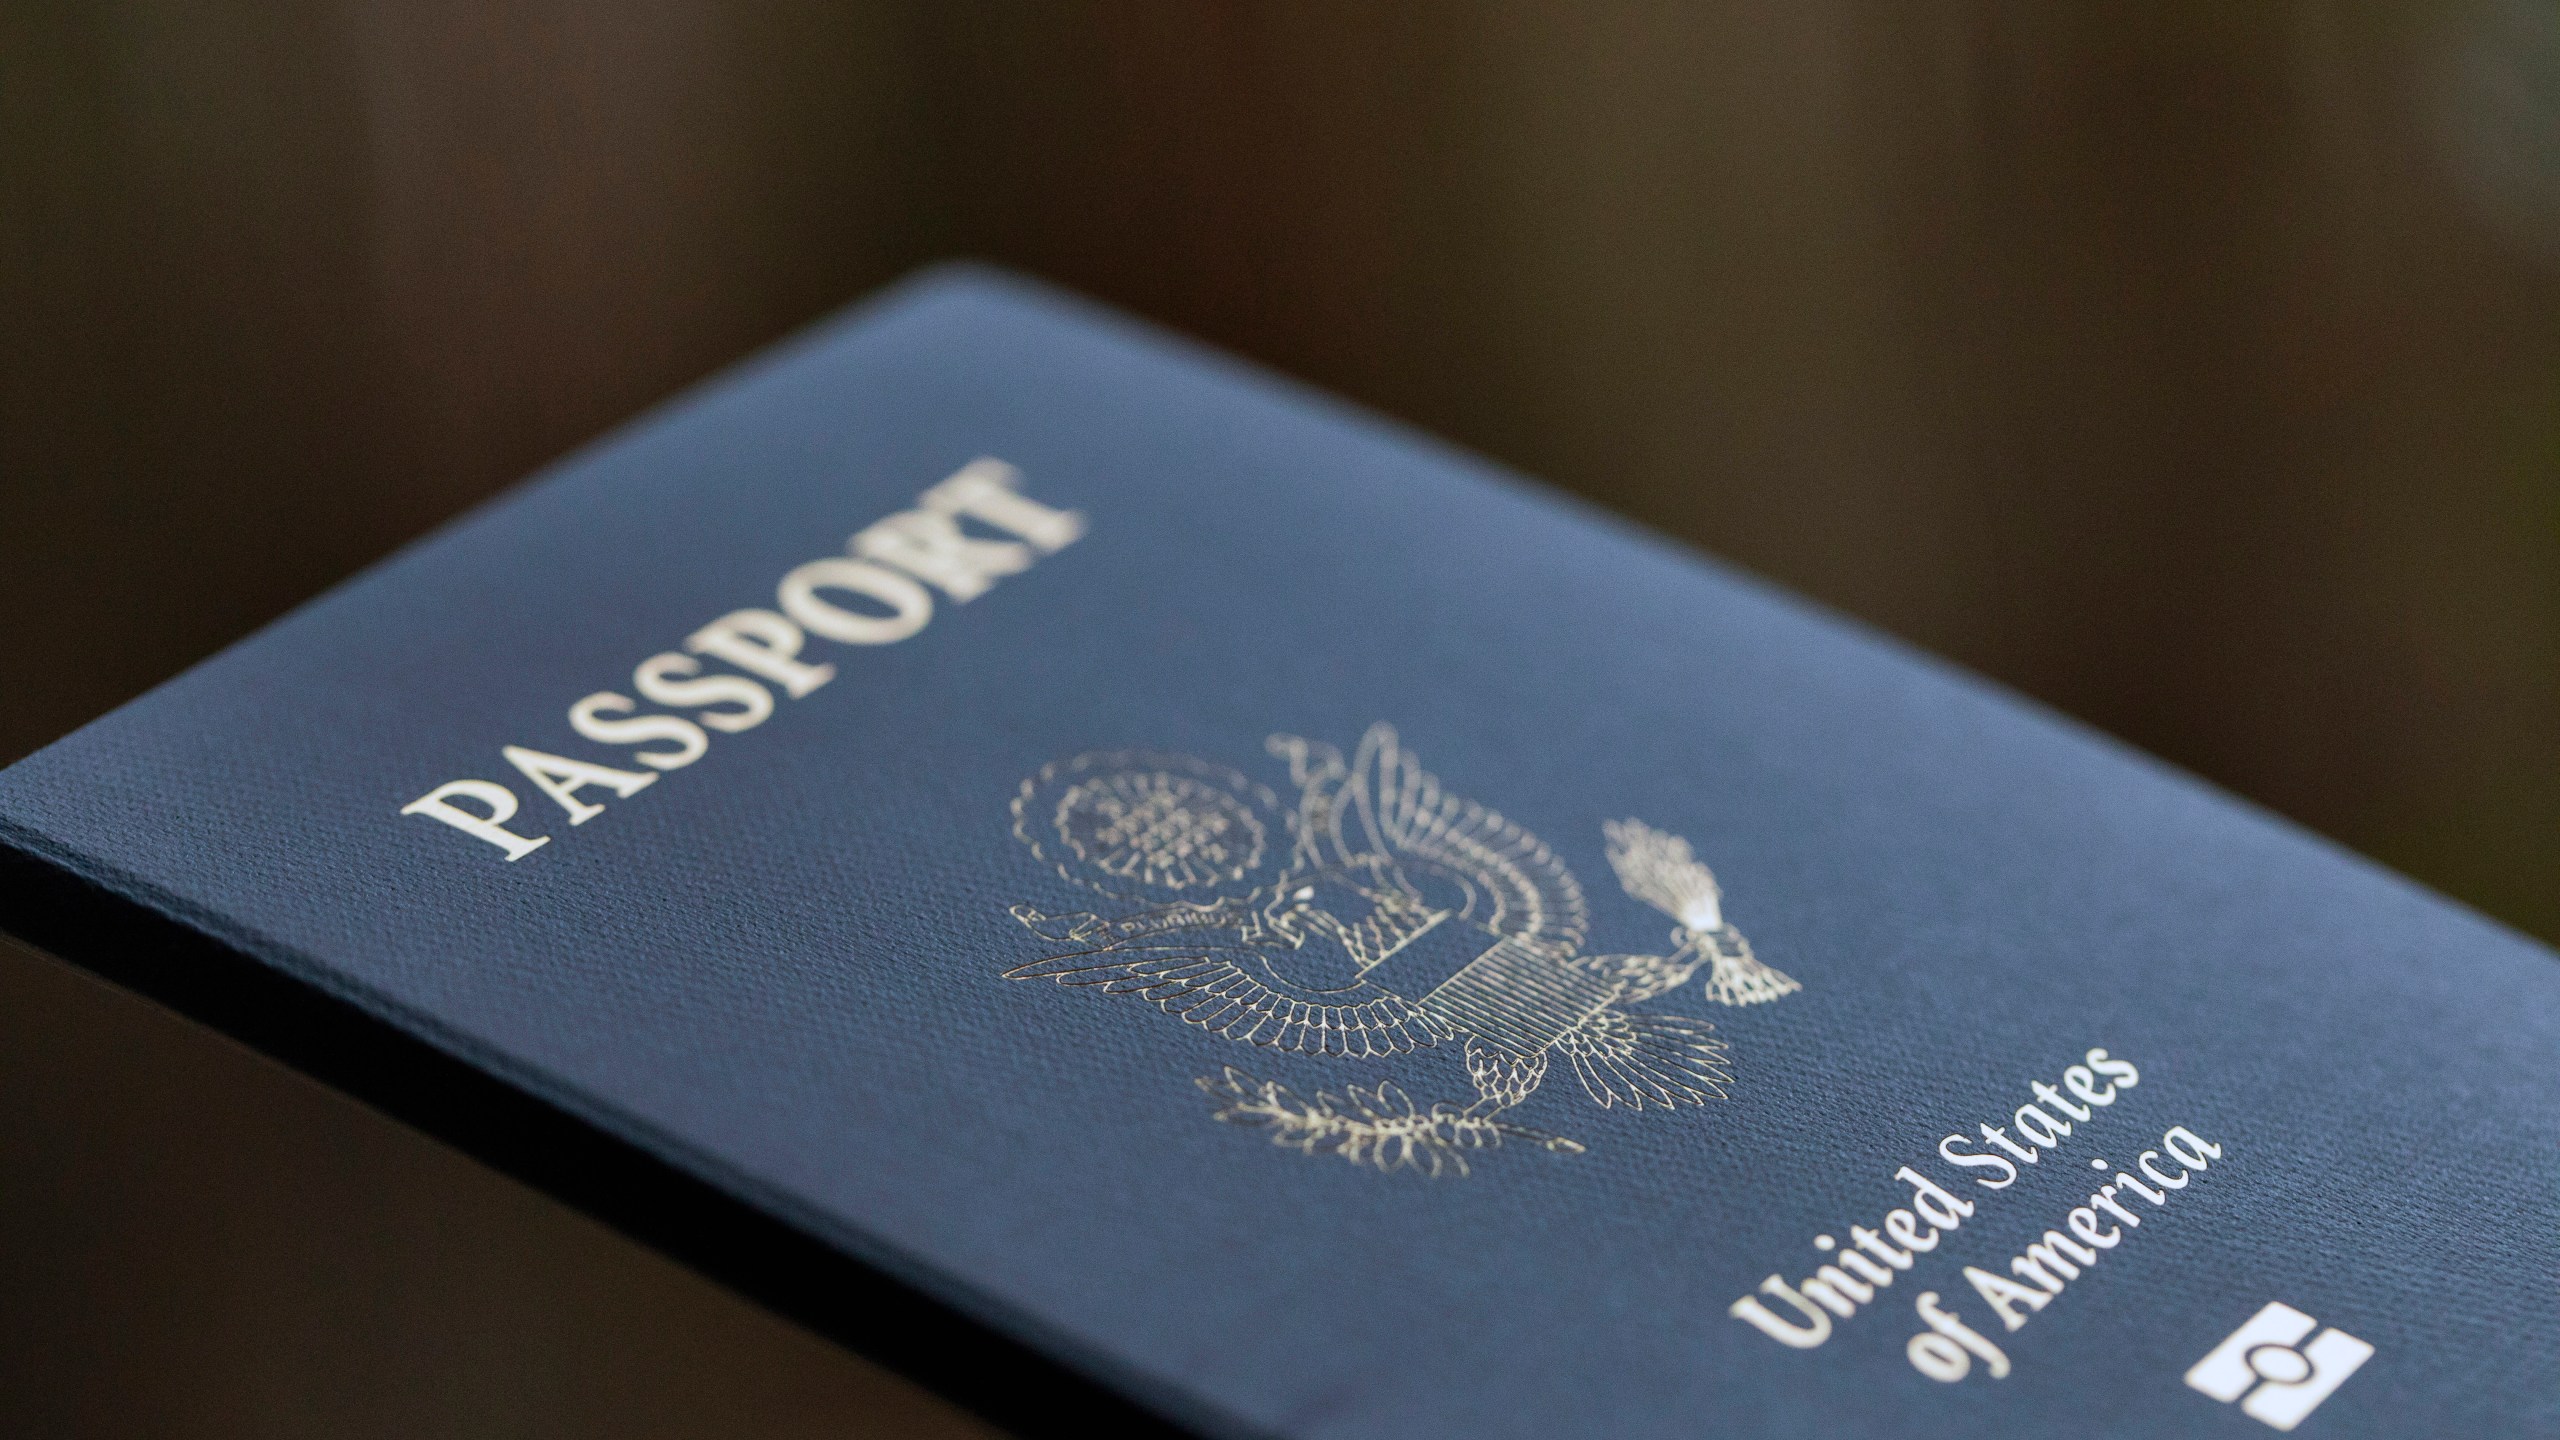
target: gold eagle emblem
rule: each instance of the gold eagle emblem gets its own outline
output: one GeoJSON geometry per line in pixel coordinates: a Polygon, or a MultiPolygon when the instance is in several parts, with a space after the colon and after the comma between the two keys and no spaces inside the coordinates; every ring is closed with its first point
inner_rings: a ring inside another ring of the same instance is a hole
{"type": "Polygon", "coordinates": [[[1276,1143],[1382,1168],[1465,1173],[1468,1153],[1511,1141],[1576,1154],[1581,1144],[1510,1120],[1560,1060],[1598,1106],[1673,1109],[1723,1097],[1732,1081],[1728,1045],[1701,1019],[1633,1008],[1684,985],[1703,968],[1706,997],[1725,1006],[1771,1002],[1801,987],[1762,961],[1724,917],[1719,885],[1685,840],[1632,819],[1606,823],[1607,856],[1627,893],[1673,918],[1668,954],[1584,953],[1589,907],[1573,872],[1535,835],[1487,807],[1448,792],[1383,723],[1370,728],[1347,761],[1335,747],[1282,734],[1266,746],[1288,768],[1294,804],[1238,772],[1193,757],[1138,751],[1093,752],[1047,766],[1022,783],[1012,803],[1014,835],[1062,878],[1123,907],[1055,913],[1020,903],[1010,913],[1053,951],[1004,973],[1140,1000],[1207,1032],[1268,1050],[1376,1063],[1447,1045],[1461,1050],[1474,1099],[1419,1105],[1392,1081],[1301,1094],[1232,1066],[1196,1082],[1216,1103],[1216,1119],[1265,1128],[1276,1143]]]}

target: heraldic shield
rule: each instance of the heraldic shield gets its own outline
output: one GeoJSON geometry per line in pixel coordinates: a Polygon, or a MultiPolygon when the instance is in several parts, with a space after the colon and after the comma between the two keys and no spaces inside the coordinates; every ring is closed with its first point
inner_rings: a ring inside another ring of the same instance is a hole
{"type": "Polygon", "coordinates": [[[1004,973],[1133,999],[1242,1045],[1381,1066],[1441,1046],[1461,1052],[1473,1099],[1418,1103],[1390,1078],[1304,1095],[1233,1065],[1197,1081],[1225,1122],[1264,1128],[1275,1143],[1382,1169],[1465,1174],[1468,1154],[1511,1142],[1578,1154],[1581,1144],[1511,1119],[1561,1061],[1593,1104],[1642,1110],[1702,1105],[1732,1084],[1728,1046],[1703,1019],[1634,1008],[1686,985],[1702,968],[1705,997],[1724,1006],[1772,1002],[1801,987],[1762,961],[1723,916],[1720,887],[1686,840],[1631,819],[1604,825],[1608,859],[1627,893],[1673,918],[1668,954],[1584,953],[1589,905],[1574,875],[1538,837],[1485,806],[1447,792],[1383,722],[1370,728],[1347,761],[1336,747],[1278,734],[1266,746],[1288,769],[1290,800],[1235,770],[1192,757],[1141,751],[1092,752],[1048,765],[1022,783],[1012,803],[1013,834],[1062,879],[1103,900],[1095,908],[1057,912],[1022,903],[1010,911],[1051,952],[1004,973]]]}

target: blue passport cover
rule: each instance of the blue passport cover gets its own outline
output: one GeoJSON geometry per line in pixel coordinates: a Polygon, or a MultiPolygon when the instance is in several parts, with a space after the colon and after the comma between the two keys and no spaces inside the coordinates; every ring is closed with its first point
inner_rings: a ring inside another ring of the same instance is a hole
{"type": "Polygon", "coordinates": [[[678,401],[0,777],[0,920],[468,1147],[1022,1430],[1114,1423],[1224,1436],[2560,1434],[2560,974],[2546,950],[2107,740],[1438,445],[1019,281],[934,272],[678,401]]]}

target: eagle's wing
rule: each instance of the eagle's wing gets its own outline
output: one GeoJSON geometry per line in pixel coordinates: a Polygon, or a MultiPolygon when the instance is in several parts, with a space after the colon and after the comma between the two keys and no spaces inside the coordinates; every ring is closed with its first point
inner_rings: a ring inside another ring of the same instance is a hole
{"type": "Polygon", "coordinates": [[[1676,955],[1620,954],[1585,956],[1582,963],[1586,971],[1618,980],[1621,986],[1615,1001],[1620,1005],[1633,1005],[1653,998],[1686,982],[1704,960],[1698,950],[1684,946],[1676,955]]]}
{"type": "Polygon", "coordinates": [[[1732,1076],[1728,1066],[1728,1048],[1705,1022],[1674,1015],[1631,1014],[1612,1006],[1602,1008],[1560,1037],[1555,1048],[1570,1061],[1590,1098],[1604,1108],[1622,1104],[1640,1110],[1649,1104],[1666,1108],[1723,1098],[1732,1076]]]}
{"type": "Polygon", "coordinates": [[[1272,974],[1251,947],[1190,940],[1186,943],[1129,943],[1058,955],[1006,970],[1007,979],[1046,979],[1146,1001],[1212,1033],[1257,1045],[1304,1053],[1359,1057],[1401,1054],[1451,1038],[1453,1031],[1405,999],[1370,984],[1319,995],[1298,994],[1272,974]]]}
{"type": "Polygon", "coordinates": [[[1392,726],[1373,724],[1359,745],[1343,787],[1364,839],[1403,867],[1430,870],[1463,884],[1469,895],[1460,914],[1502,935],[1541,940],[1569,952],[1578,948],[1587,930],[1587,907],[1579,882],[1538,837],[1491,809],[1448,793],[1401,745],[1392,726]]]}

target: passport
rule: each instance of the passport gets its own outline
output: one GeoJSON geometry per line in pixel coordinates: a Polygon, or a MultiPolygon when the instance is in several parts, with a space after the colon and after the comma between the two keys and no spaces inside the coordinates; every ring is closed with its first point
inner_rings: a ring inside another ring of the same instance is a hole
{"type": "Polygon", "coordinates": [[[0,924],[432,1132],[1014,1429],[1253,1436],[2366,1436],[2560,1434],[2560,971],[2537,945],[2108,739],[1699,557],[1393,425],[1020,279],[950,268],[928,273],[684,396],[0,777],[0,924]]]}

